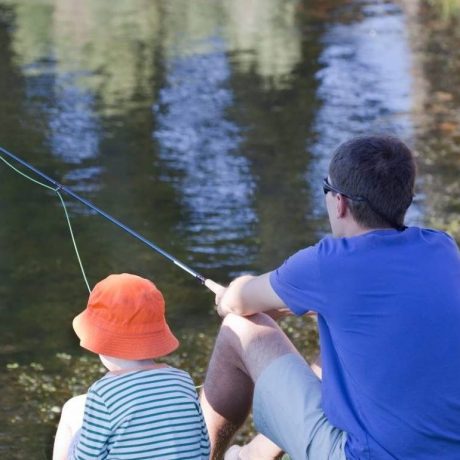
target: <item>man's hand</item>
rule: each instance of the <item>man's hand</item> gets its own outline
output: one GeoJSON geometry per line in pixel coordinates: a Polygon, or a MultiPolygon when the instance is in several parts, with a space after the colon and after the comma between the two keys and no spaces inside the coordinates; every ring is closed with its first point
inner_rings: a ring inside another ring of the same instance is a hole
{"type": "Polygon", "coordinates": [[[256,277],[249,275],[245,275],[239,277],[232,281],[228,287],[225,287],[209,279],[205,280],[205,285],[213,292],[215,293],[216,312],[223,318],[230,312],[234,312],[242,302],[241,299],[241,289],[246,283],[256,277]]]}
{"type": "Polygon", "coordinates": [[[270,274],[266,273],[258,276],[245,275],[237,278],[226,288],[210,280],[205,280],[205,285],[216,294],[216,310],[221,317],[225,317],[228,313],[232,313],[243,316],[247,316],[262,312],[278,316],[283,315],[286,311],[286,306],[272,288],[269,280],[270,274]]]}
{"type": "Polygon", "coordinates": [[[233,280],[225,290],[220,293],[220,295],[216,297],[217,313],[223,318],[229,313],[244,314],[243,288],[248,282],[255,278],[255,276],[247,275],[243,275],[233,280]]]}

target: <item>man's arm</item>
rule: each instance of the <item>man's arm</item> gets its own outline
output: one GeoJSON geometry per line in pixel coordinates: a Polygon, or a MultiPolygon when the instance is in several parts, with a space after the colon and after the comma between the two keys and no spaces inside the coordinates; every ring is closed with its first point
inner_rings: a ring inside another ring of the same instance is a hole
{"type": "Polygon", "coordinates": [[[229,313],[234,313],[243,316],[248,316],[257,313],[283,309],[287,309],[286,305],[275,292],[272,287],[269,278],[270,274],[266,273],[259,276],[246,275],[237,278],[226,288],[215,283],[210,280],[206,280],[206,286],[212,290],[216,295],[217,312],[222,318],[229,313]]]}

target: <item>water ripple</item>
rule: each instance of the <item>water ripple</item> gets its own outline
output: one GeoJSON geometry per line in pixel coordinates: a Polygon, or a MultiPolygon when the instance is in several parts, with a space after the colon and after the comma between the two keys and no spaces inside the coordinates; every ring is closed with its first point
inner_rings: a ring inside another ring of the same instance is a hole
{"type": "MultiPolygon", "coordinates": [[[[326,174],[331,153],[337,145],[353,136],[367,133],[386,132],[397,135],[410,142],[414,133],[410,116],[411,104],[411,76],[410,71],[411,57],[403,14],[398,7],[378,0],[362,3],[362,20],[344,24],[335,24],[328,29],[323,39],[324,48],[320,58],[322,68],[316,76],[320,83],[317,94],[322,101],[322,106],[317,115],[315,125],[317,140],[308,147],[316,158],[308,175],[308,181],[317,180],[326,174]]],[[[324,201],[320,190],[315,198],[319,201],[324,201]]],[[[322,205],[314,209],[325,209],[322,205]]]]}
{"type": "Polygon", "coordinates": [[[153,108],[157,118],[157,127],[154,136],[160,145],[160,157],[166,168],[164,179],[174,184],[181,197],[181,202],[189,215],[182,225],[189,236],[195,252],[222,254],[230,252],[237,258],[248,258],[247,242],[241,240],[251,234],[251,225],[256,220],[251,201],[254,184],[251,177],[247,160],[236,153],[241,141],[241,129],[227,117],[228,110],[233,104],[233,95],[226,85],[231,75],[226,55],[218,48],[204,54],[195,54],[173,59],[168,65],[167,84],[160,92],[158,105],[153,108]]]}

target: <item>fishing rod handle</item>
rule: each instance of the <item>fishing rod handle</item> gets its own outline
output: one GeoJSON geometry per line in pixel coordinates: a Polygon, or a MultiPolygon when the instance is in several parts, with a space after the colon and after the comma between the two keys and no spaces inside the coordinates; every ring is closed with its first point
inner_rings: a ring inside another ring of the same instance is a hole
{"type": "Polygon", "coordinates": [[[217,296],[222,294],[226,289],[226,287],[219,284],[210,279],[205,279],[204,285],[217,296]]]}

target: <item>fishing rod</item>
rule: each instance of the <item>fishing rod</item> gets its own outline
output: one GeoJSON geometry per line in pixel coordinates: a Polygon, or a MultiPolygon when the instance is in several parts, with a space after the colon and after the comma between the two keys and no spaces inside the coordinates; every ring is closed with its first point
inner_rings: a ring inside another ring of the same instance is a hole
{"type": "Polygon", "coordinates": [[[30,170],[54,186],[53,190],[57,193],[63,192],[70,196],[91,209],[145,244],[152,249],[177,266],[191,275],[201,283],[207,287],[216,294],[223,289],[223,287],[200,274],[173,256],[169,253],[150,241],[140,234],[99,208],[87,200],[81,197],[68,188],[45,174],[24,160],[5,149],[0,146],[0,151],[6,156],[30,170]]]}

